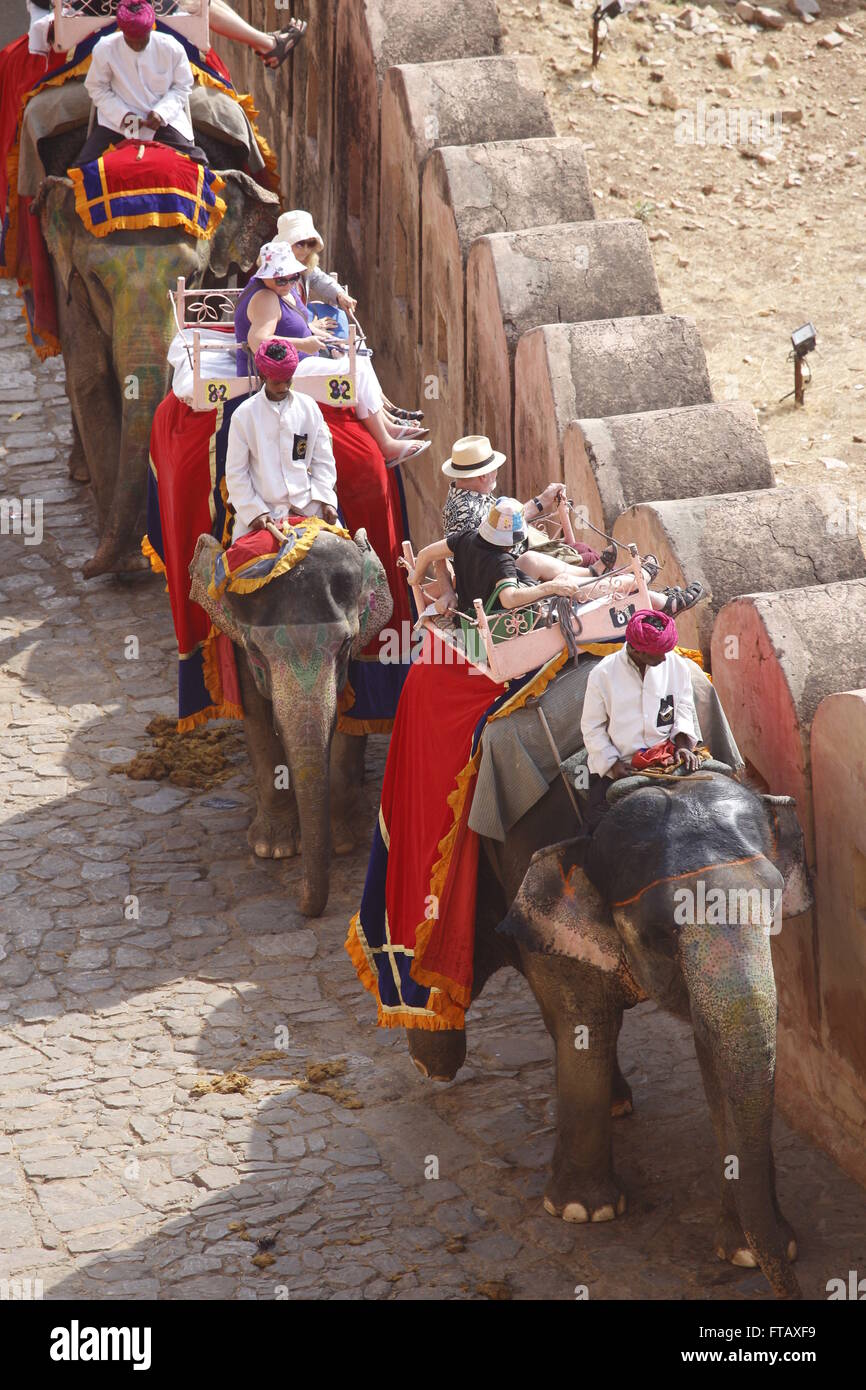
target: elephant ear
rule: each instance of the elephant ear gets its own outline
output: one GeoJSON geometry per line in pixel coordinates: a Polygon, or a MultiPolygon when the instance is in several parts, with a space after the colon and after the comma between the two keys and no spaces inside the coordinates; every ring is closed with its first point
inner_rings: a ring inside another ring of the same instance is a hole
{"type": "Polygon", "coordinates": [[[76,230],[84,231],[75,211],[75,196],[74,185],[70,179],[51,175],[43,181],[32,204],[32,211],[40,216],[41,228],[57,274],[64,288],[68,288],[69,280],[73,270],[72,245],[76,230]]]}
{"type": "Polygon", "coordinates": [[[360,528],[353,538],[362,555],[362,576],[358,604],[359,630],[352,648],[352,656],[357,657],[378,634],[389,620],[393,611],[393,602],[384,568],[367,538],[365,529],[360,528]]]}
{"type": "Polygon", "coordinates": [[[220,195],[226,205],[226,212],[214,235],[210,250],[210,271],[217,277],[222,278],[228,274],[230,266],[235,265],[245,274],[255,265],[261,246],[275,236],[280,203],[277,195],[264,188],[245,173],[235,170],[220,171],[219,177],[224,180],[225,186],[220,195]]]}
{"type": "Polygon", "coordinates": [[[212,536],[203,533],[198,539],[194,555],[189,567],[189,572],[191,579],[190,598],[207,612],[216,628],[223,632],[235,643],[243,645],[243,634],[240,626],[228,606],[225,597],[213,597],[209,592],[215,559],[222,553],[222,549],[212,536]]]}
{"type": "Polygon", "coordinates": [[[784,880],[782,911],[784,917],[795,916],[813,907],[814,898],[807,863],[802,829],[796,813],[796,803],[794,797],[762,794],[760,798],[767,816],[774,845],[772,859],[784,880]]]}
{"type": "Polygon", "coordinates": [[[534,854],[521,886],[508,913],[498,928],[499,932],[511,936],[529,951],[581,960],[611,974],[627,974],[624,949],[607,904],[583,872],[579,862],[584,841],[570,840],[539,850],[534,854]]]}

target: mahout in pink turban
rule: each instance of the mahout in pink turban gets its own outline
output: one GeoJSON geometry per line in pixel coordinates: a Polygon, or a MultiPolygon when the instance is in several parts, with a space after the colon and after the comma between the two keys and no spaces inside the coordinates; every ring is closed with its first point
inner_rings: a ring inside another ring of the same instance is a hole
{"type": "Polygon", "coordinates": [[[292,380],[298,365],[299,360],[298,351],[289,343],[272,338],[263,341],[255,353],[255,366],[260,378],[273,380],[292,380]]]}
{"type": "Polygon", "coordinates": [[[639,610],[632,616],[625,630],[626,642],[637,651],[651,655],[663,655],[672,650],[678,643],[678,633],[676,624],[671,616],[652,610],[639,610]]]}
{"type": "Polygon", "coordinates": [[[148,0],[123,0],[118,7],[116,18],[118,29],[125,35],[133,39],[146,37],[155,26],[155,12],[148,0]]]}

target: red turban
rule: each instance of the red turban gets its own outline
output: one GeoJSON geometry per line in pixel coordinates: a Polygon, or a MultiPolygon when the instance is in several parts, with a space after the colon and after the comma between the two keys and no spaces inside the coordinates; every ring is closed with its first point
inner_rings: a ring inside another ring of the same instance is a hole
{"type": "Polygon", "coordinates": [[[133,39],[146,37],[155,26],[155,12],[148,0],[123,0],[118,8],[116,17],[118,29],[125,35],[133,39]]]}
{"type": "Polygon", "coordinates": [[[670,616],[653,610],[640,610],[633,615],[625,629],[626,642],[638,652],[654,655],[666,654],[677,645],[678,635],[676,624],[670,616]]]}
{"type": "Polygon", "coordinates": [[[259,376],[264,379],[289,381],[293,378],[299,362],[298,353],[291,344],[273,338],[262,341],[255,355],[255,366],[259,376]]]}

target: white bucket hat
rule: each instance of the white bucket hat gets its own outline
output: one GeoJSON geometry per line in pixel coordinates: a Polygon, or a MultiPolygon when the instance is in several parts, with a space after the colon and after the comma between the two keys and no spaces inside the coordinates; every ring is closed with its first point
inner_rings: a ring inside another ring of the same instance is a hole
{"type": "Polygon", "coordinates": [[[493,450],[488,437],[474,435],[458,439],[452,447],[452,454],[442,466],[442,473],[452,478],[481,476],[498,468],[505,462],[505,454],[493,450]]]}
{"type": "Polygon", "coordinates": [[[278,219],[276,241],[292,245],[314,238],[318,241],[318,252],[323,252],[324,244],[320,235],[315,227],[310,213],[302,210],[293,210],[283,213],[278,219]]]}
{"type": "Polygon", "coordinates": [[[510,548],[523,539],[525,534],[525,525],[523,507],[521,503],[513,498],[503,496],[496,499],[487,517],[479,526],[479,533],[483,539],[496,546],[503,548],[510,548]]]}
{"type": "Polygon", "coordinates": [[[290,247],[283,242],[276,240],[263,244],[260,250],[259,257],[259,265],[256,274],[259,279],[268,279],[304,273],[305,267],[292,253],[290,247]]]}

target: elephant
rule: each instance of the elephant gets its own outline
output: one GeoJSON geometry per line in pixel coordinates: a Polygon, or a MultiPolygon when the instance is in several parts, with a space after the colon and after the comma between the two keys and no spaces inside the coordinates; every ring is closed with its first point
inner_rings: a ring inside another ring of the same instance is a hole
{"type": "Polygon", "coordinates": [[[384,568],[361,528],[351,541],[323,529],[299,564],[249,594],[225,592],[217,599],[207,591],[220,545],[209,535],[200,535],[190,567],[192,597],[235,645],[246,735],[258,806],[247,840],[258,857],[290,858],[300,850],[302,866],[301,912],[311,917],[323,913],[328,899],[331,828],[329,800],[334,799],[335,844],[339,847],[343,827],[358,814],[352,802],[362,779],[364,738],[335,733],[338,695],[346,684],[348,665],[378,634],[391,617],[393,604],[384,568]],[[288,767],[292,786],[278,787],[274,769],[288,767]]]}
{"type": "MultiPolygon", "coordinates": [[[[796,1257],[796,1240],[776,1201],[771,1143],[776,1031],[776,994],[766,918],[770,904],[789,917],[812,905],[801,832],[791,798],[762,797],[741,781],[716,773],[704,773],[636,789],[608,808],[594,834],[555,844],[572,815],[561,780],[508,832],[504,844],[482,839],[477,897],[474,998],[494,971],[508,964],[525,974],[556,1048],[557,1139],[543,1205],[548,1212],[569,1221],[606,1221],[624,1215],[627,1199],[611,1163],[611,1117],[631,1111],[631,1092],[617,1065],[616,1047],[623,1010],[649,997],[676,1016],[690,1021],[720,1154],[721,1210],[715,1253],[734,1264],[760,1267],[778,1296],[796,1297],[800,1291],[789,1262],[796,1257]],[[710,888],[721,889],[723,905],[748,906],[745,923],[722,911],[728,925],[715,924],[710,911],[688,913],[689,893],[708,902],[710,888]]],[[[465,1031],[407,1029],[411,1058],[425,1077],[452,1080],[466,1056],[465,1031]]]]}
{"type": "MultiPolygon", "coordinates": [[[[70,474],[79,481],[90,481],[97,509],[99,545],[83,568],[85,578],[148,568],[139,548],[144,526],[149,438],[154,411],[168,389],[167,347],[175,331],[168,291],[182,275],[190,286],[223,281],[233,266],[246,273],[253,267],[261,244],[274,234],[280,200],[242,171],[229,169],[219,172],[226,185],[221,195],[228,209],[210,241],[193,238],[180,227],[116,231],[98,239],[87,231],[76,213],[72,180],[49,172],[33,202],[52,259],[57,295],[59,330],[73,419],[70,474]]],[[[46,167],[57,167],[46,152],[46,167]]]]}

